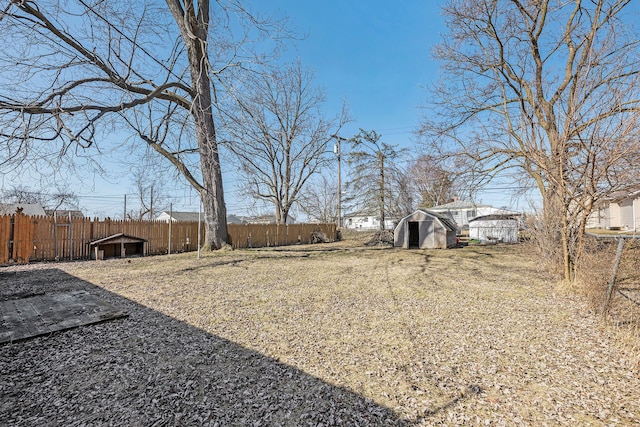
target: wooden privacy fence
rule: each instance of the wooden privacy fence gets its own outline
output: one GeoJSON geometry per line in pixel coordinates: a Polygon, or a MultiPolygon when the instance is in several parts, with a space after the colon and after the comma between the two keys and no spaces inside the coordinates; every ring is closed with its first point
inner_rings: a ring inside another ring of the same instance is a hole
{"type": "MultiPolygon", "coordinates": [[[[43,216],[30,217],[20,214],[0,216],[0,265],[10,262],[27,263],[31,261],[47,261],[89,259],[91,256],[89,243],[120,233],[145,240],[144,249],[145,255],[185,252],[197,250],[198,236],[198,222],[176,222],[120,220],[43,216]]],[[[315,235],[320,232],[329,242],[336,239],[336,224],[248,224],[244,225],[228,224],[229,239],[233,248],[244,248],[287,245],[301,243],[312,243],[315,235]]],[[[202,242],[204,242],[205,227],[203,223],[200,228],[202,242]]]]}

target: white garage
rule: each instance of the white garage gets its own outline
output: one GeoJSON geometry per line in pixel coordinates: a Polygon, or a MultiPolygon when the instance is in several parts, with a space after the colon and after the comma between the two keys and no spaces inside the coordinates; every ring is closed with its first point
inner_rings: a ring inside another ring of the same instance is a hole
{"type": "Polygon", "coordinates": [[[469,221],[469,238],[473,240],[477,240],[481,243],[518,243],[519,216],[513,215],[501,215],[495,214],[491,215],[481,216],[474,218],[469,221]]]}

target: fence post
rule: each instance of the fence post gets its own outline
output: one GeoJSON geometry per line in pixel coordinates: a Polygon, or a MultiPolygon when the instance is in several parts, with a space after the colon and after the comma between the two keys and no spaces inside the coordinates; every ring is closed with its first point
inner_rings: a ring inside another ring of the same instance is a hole
{"type": "Polygon", "coordinates": [[[69,213],[69,258],[71,262],[73,259],[73,251],[74,247],[73,242],[73,229],[72,214],[70,210],[69,213]]]}
{"type": "Polygon", "coordinates": [[[170,203],[170,217],[168,223],[168,253],[170,256],[171,252],[172,234],[173,210],[172,212],[172,203],[170,203]]]}
{"type": "Polygon", "coordinates": [[[612,276],[609,282],[606,296],[602,311],[603,316],[607,317],[606,316],[608,308],[612,295],[615,282],[621,259],[624,246],[624,238],[621,237],[618,244],[613,267],[612,276]]]}
{"type": "Polygon", "coordinates": [[[58,211],[54,210],[54,228],[53,232],[54,236],[53,235],[54,241],[54,260],[57,261],[59,260],[58,249],[58,243],[57,216],[57,212],[58,211]]]}

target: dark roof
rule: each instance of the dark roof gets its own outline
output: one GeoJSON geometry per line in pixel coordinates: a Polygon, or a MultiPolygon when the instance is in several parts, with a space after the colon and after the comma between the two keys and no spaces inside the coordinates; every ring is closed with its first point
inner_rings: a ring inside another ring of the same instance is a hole
{"type": "Polygon", "coordinates": [[[240,217],[236,215],[230,214],[228,215],[227,216],[227,223],[230,224],[245,224],[247,223],[243,217],[240,217]]]}
{"type": "MultiPolygon", "coordinates": [[[[173,220],[180,222],[197,222],[199,218],[199,212],[186,212],[174,211],[172,212],[164,211],[161,213],[167,213],[165,214],[170,215],[173,220]]],[[[204,220],[204,215],[200,215],[200,219],[204,220]]]]}
{"type": "Polygon", "coordinates": [[[127,235],[123,233],[119,233],[106,237],[90,242],[90,246],[101,244],[110,243],[118,243],[126,239],[129,243],[134,242],[146,242],[147,240],[139,237],[127,235]]]}

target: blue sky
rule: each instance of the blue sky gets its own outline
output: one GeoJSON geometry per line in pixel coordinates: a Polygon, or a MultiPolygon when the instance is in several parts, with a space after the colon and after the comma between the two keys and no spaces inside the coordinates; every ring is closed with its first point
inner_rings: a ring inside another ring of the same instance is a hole
{"type": "MultiPolygon", "coordinates": [[[[395,2],[371,0],[309,2],[298,0],[269,0],[261,10],[280,13],[288,16],[293,30],[305,37],[298,42],[294,54],[315,71],[316,81],[327,91],[327,114],[338,114],[343,100],[347,102],[353,121],[342,130],[343,137],[350,137],[358,133],[359,128],[373,130],[382,135],[383,142],[408,147],[410,152],[418,153],[421,149],[415,142],[414,133],[423,117],[420,107],[428,102],[428,88],[438,77],[438,64],[431,56],[432,49],[440,40],[446,29],[440,6],[445,1],[402,0],[395,2]]],[[[529,208],[527,200],[513,198],[506,189],[498,184],[479,195],[479,202],[521,210],[529,208]]],[[[234,190],[228,189],[232,198],[234,190]]],[[[235,207],[231,197],[230,206],[235,207]]],[[[253,4],[263,3],[258,0],[253,4]]]]}
{"type": "MultiPolygon", "coordinates": [[[[440,1],[404,0],[394,2],[375,0],[331,0],[316,2],[301,0],[251,0],[251,8],[265,13],[288,16],[291,28],[302,37],[288,55],[298,58],[315,72],[316,83],[325,89],[327,94],[326,115],[338,115],[344,99],[354,120],[343,129],[342,136],[351,138],[360,128],[377,131],[385,142],[419,150],[413,141],[413,133],[421,121],[420,106],[425,104],[428,96],[426,87],[437,78],[438,64],[431,58],[431,51],[446,30],[440,11],[440,1]]],[[[124,193],[133,193],[133,184],[116,178],[107,181],[95,176],[92,191],[85,188],[76,191],[81,194],[80,205],[88,215],[122,217],[124,193]]],[[[236,188],[238,181],[230,168],[222,166],[225,179],[225,193],[229,214],[247,214],[246,203],[239,198],[236,188]]],[[[174,192],[174,210],[197,210],[198,196],[186,185],[174,192]]],[[[501,191],[481,195],[482,202],[522,209],[501,191]]],[[[130,194],[128,203],[133,204],[134,195],[130,194]]]]}
{"type": "MultiPolygon", "coordinates": [[[[376,130],[385,142],[412,147],[413,134],[421,118],[420,106],[424,104],[427,94],[425,87],[437,77],[437,64],[431,59],[431,50],[445,28],[437,1],[407,0],[397,2],[379,1],[345,1],[333,0],[318,2],[299,0],[254,0],[251,5],[255,10],[274,15],[287,15],[290,26],[301,38],[288,53],[314,71],[317,84],[325,89],[327,97],[326,114],[330,116],[339,114],[344,99],[354,120],[343,129],[342,134],[346,138],[357,134],[359,129],[376,130]]],[[[94,211],[100,215],[109,214],[109,209],[114,210],[116,216],[121,214],[122,197],[113,191],[114,185],[98,183],[94,201],[85,196],[80,205],[98,204],[102,195],[111,197],[105,207],[94,211]]],[[[247,214],[245,201],[239,199],[236,187],[238,180],[229,168],[223,168],[225,179],[225,192],[228,213],[247,214]]],[[[186,185],[184,190],[178,190],[174,210],[197,210],[197,196],[186,185]]],[[[127,183],[116,187],[131,191],[127,183]]]]}
{"type": "Polygon", "coordinates": [[[271,0],[268,5],[290,17],[290,21],[295,30],[306,37],[297,44],[297,53],[303,62],[315,71],[318,83],[326,89],[328,97],[328,110],[338,111],[342,100],[346,100],[354,121],[344,130],[345,136],[352,136],[361,128],[381,133],[385,142],[405,145],[409,143],[413,131],[419,123],[420,115],[419,106],[423,104],[426,96],[425,86],[435,79],[437,74],[437,65],[431,58],[431,50],[445,28],[437,1],[407,0],[398,2],[378,1],[334,1],[314,2],[287,0],[271,0]]]}

